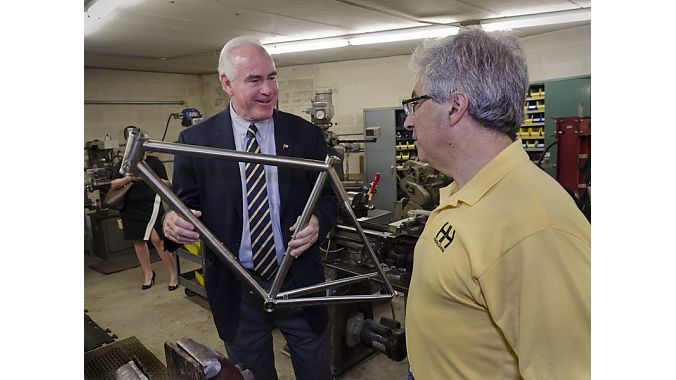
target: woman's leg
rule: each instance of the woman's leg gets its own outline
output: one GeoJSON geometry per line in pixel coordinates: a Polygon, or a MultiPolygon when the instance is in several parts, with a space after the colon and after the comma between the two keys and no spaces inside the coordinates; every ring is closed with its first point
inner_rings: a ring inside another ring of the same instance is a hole
{"type": "Polygon", "coordinates": [[[178,278],[176,266],[174,259],[172,254],[164,250],[163,242],[154,228],[151,232],[151,241],[168,270],[170,274],[170,278],[169,285],[174,286],[178,284],[178,278]]]}
{"type": "Polygon", "coordinates": [[[134,248],[138,259],[143,271],[144,277],[144,285],[150,285],[152,280],[153,275],[152,266],[150,260],[150,256],[148,246],[144,240],[134,240],[134,248]]]}

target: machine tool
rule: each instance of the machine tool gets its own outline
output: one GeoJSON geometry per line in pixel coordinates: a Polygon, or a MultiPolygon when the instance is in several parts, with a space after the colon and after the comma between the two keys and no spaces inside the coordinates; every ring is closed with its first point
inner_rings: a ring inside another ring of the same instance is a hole
{"type": "Polygon", "coordinates": [[[384,353],[393,360],[398,361],[403,360],[406,356],[405,334],[400,322],[386,317],[381,317],[380,324],[371,319],[365,319],[363,313],[356,312],[351,315],[347,322],[347,336],[346,343],[348,347],[355,347],[360,344],[375,348],[384,353]]]}
{"type": "Polygon", "coordinates": [[[446,186],[451,183],[452,179],[440,173],[434,169],[427,163],[422,162],[415,160],[408,160],[403,165],[403,169],[402,176],[397,178],[401,196],[395,203],[395,220],[403,219],[408,217],[407,212],[414,210],[433,210],[439,203],[439,189],[446,186]]]}
{"type": "MultiPolygon", "coordinates": [[[[439,203],[439,189],[451,183],[451,179],[435,170],[426,163],[410,160],[404,164],[403,177],[398,180],[403,196],[395,203],[395,217],[389,219],[381,217],[369,218],[369,214],[375,214],[370,202],[376,193],[374,185],[377,185],[377,174],[369,188],[364,188],[353,195],[352,208],[356,211],[367,210],[367,215],[362,215],[360,222],[365,234],[369,237],[373,249],[380,260],[386,266],[385,272],[397,291],[406,293],[412,270],[413,254],[416,242],[422,231],[429,214],[439,203]]],[[[370,259],[354,228],[347,225],[340,219],[327,243],[326,264],[349,273],[361,273],[374,265],[370,259]]]]}
{"type": "MultiPolygon", "coordinates": [[[[439,189],[449,184],[452,180],[431,168],[428,164],[412,160],[405,163],[403,173],[399,183],[402,195],[396,205],[394,220],[390,222],[392,215],[379,215],[370,203],[377,194],[376,189],[379,178],[378,172],[371,183],[351,193],[352,208],[360,217],[360,224],[371,245],[368,250],[360,240],[356,229],[345,224],[341,215],[336,227],[324,243],[326,273],[333,273],[337,278],[370,272],[376,264],[369,256],[370,249],[375,252],[388,279],[397,292],[406,295],[411,278],[415,245],[430,213],[439,203],[439,189]]],[[[332,372],[337,373],[344,366],[353,365],[361,358],[367,357],[372,350],[378,350],[393,360],[402,360],[405,356],[405,331],[395,319],[394,312],[392,318],[383,317],[376,323],[373,304],[356,305],[339,305],[330,308],[331,346],[332,372]]],[[[344,289],[348,293],[353,289],[344,289]]]]}
{"type": "Polygon", "coordinates": [[[331,121],[334,115],[334,110],[332,102],[332,89],[317,89],[314,96],[311,100],[311,107],[304,110],[304,112],[310,114],[312,123],[320,127],[324,132],[327,143],[330,146],[334,146],[338,145],[338,139],[335,133],[329,130],[333,124],[331,121]]]}
{"type": "MultiPolygon", "coordinates": [[[[345,153],[354,153],[363,151],[361,143],[375,142],[379,136],[379,127],[373,128],[368,128],[365,134],[359,133],[337,134],[329,129],[335,124],[331,121],[334,115],[334,108],[332,102],[332,95],[333,91],[330,89],[317,89],[314,96],[311,100],[311,107],[304,110],[304,112],[310,114],[312,123],[320,127],[324,133],[324,136],[328,146],[328,153],[337,157],[344,163],[345,157],[345,153]],[[346,136],[360,136],[357,138],[346,138],[346,136]]],[[[341,180],[345,180],[344,172],[342,164],[336,169],[341,180]]]]}
{"type": "Polygon", "coordinates": [[[100,201],[104,196],[112,180],[114,167],[121,157],[118,140],[112,140],[108,134],[103,140],[93,140],[85,143],[85,156],[86,160],[85,165],[85,207],[89,209],[95,209],[100,207],[100,201]],[[86,194],[93,193],[98,190],[97,196],[93,202],[86,194]]]}
{"type": "MultiPolygon", "coordinates": [[[[376,194],[378,182],[380,178],[380,173],[376,173],[369,187],[365,187],[361,185],[356,185],[350,184],[349,190],[347,186],[346,187],[347,192],[350,202],[350,206],[355,215],[359,218],[363,218],[367,217],[370,210],[374,210],[374,206],[370,203],[375,193],[376,194]]],[[[348,216],[343,213],[341,216],[344,220],[348,216]]]]}

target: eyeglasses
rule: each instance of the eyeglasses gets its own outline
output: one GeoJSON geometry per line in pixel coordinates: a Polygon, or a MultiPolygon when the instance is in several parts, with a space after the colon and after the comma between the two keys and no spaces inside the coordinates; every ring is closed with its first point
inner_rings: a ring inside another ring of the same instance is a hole
{"type": "Polygon", "coordinates": [[[415,111],[415,109],[418,104],[422,104],[423,101],[432,98],[428,95],[422,95],[420,96],[415,97],[405,100],[403,100],[402,103],[403,108],[406,115],[412,115],[415,111]]]}

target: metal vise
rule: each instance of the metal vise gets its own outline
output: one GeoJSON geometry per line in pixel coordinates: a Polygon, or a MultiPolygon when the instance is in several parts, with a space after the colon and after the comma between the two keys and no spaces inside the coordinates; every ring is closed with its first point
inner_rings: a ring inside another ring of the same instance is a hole
{"type": "Polygon", "coordinates": [[[184,338],[174,342],[165,342],[165,353],[167,366],[168,380],[254,380],[254,376],[250,370],[240,368],[231,362],[220,353],[211,349],[188,338],[184,338]]]}

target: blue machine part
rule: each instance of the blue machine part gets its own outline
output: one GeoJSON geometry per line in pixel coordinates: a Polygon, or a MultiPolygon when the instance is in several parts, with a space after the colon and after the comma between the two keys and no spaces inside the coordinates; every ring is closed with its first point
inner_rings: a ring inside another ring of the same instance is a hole
{"type": "Polygon", "coordinates": [[[182,126],[187,127],[197,123],[197,122],[201,121],[202,117],[203,117],[199,110],[195,108],[186,108],[181,111],[180,118],[181,116],[181,122],[182,126]]]}

